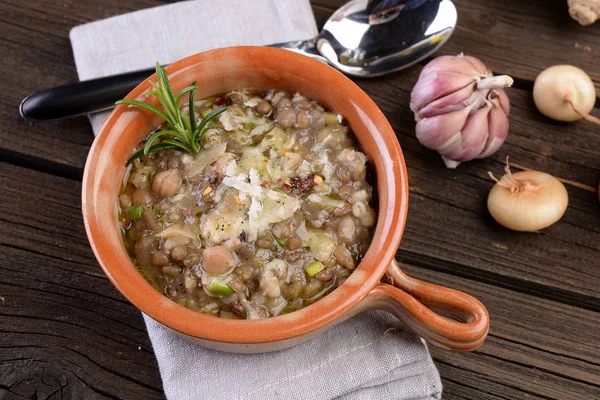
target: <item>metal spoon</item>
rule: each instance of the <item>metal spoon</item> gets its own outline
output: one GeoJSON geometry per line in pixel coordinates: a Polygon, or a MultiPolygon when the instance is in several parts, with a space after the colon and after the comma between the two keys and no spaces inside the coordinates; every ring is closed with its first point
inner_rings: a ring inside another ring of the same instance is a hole
{"type": "MultiPolygon", "coordinates": [[[[271,45],[306,55],[327,63],[348,75],[358,77],[375,77],[408,67],[430,55],[446,42],[454,30],[457,19],[456,8],[450,0],[353,0],[338,9],[327,21],[317,38],[306,41],[298,41],[271,45]]],[[[154,73],[154,68],[90,80],[49,89],[28,96],[20,103],[20,115],[27,120],[52,120],[80,115],[112,108],[115,101],[124,97],[145,78],[154,73]]]]}
{"type": "Polygon", "coordinates": [[[455,6],[450,0],[353,0],[338,9],[328,20],[317,38],[307,41],[293,42],[278,44],[273,46],[295,51],[318,59],[331,65],[347,75],[358,77],[376,77],[406,68],[427,57],[441,47],[450,37],[456,25],[457,13],[455,6]]]}

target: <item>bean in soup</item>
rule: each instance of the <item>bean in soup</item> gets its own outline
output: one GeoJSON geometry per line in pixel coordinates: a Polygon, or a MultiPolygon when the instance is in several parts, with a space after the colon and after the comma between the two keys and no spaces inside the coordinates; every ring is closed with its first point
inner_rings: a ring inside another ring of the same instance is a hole
{"type": "MultiPolygon", "coordinates": [[[[149,283],[177,303],[203,313],[225,318],[260,319],[294,311],[315,302],[340,285],[351,273],[366,252],[376,220],[376,214],[371,205],[373,189],[367,181],[367,159],[339,114],[326,111],[321,105],[300,95],[277,91],[263,92],[240,90],[194,102],[194,109],[200,120],[219,106],[229,104],[227,110],[218,116],[203,138],[203,149],[195,156],[176,149],[163,150],[145,155],[133,161],[119,197],[119,215],[125,245],[137,268],[149,283]]],[[[188,106],[183,106],[183,114],[189,114],[188,106]]]]}

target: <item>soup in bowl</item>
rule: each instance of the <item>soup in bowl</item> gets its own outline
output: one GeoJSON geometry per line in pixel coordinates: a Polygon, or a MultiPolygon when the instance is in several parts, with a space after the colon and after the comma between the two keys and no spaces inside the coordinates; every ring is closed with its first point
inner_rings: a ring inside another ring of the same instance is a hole
{"type": "MultiPolygon", "coordinates": [[[[165,68],[175,94],[196,81],[195,101],[179,103],[183,117],[193,115],[193,124],[208,120],[197,152],[169,146],[176,134],[159,135],[153,145],[164,145],[160,150],[143,154],[144,141],[157,131],[166,130],[164,119],[149,110],[126,104],[119,105],[105,123],[91,149],[86,166],[83,187],[83,213],[88,237],[99,263],[116,287],[140,310],[162,324],[207,347],[234,352],[262,352],[293,346],[364,310],[378,308],[392,312],[409,327],[435,345],[458,350],[471,350],[483,343],[490,322],[483,304],[466,294],[411,279],[401,272],[394,259],[405,225],[408,202],[408,182],[403,156],[392,128],[372,100],[349,79],[318,61],[284,50],[259,47],[235,47],[193,55],[165,68]],[[438,315],[434,310],[442,310],[457,320],[438,315]],[[384,276],[391,284],[379,282],[384,276]]],[[[158,77],[151,76],[126,97],[160,107],[154,96],[147,97],[158,77]]]]}

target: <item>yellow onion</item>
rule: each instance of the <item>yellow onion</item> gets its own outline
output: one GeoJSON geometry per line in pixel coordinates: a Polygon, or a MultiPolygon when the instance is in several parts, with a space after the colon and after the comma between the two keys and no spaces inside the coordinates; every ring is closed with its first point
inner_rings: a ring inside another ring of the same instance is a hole
{"type": "Polygon", "coordinates": [[[489,194],[487,203],[489,212],[496,221],[505,227],[516,231],[533,232],[547,227],[558,221],[564,214],[568,205],[568,194],[564,185],[556,178],[546,173],[531,170],[511,173],[507,159],[506,173],[500,180],[496,179],[490,171],[489,175],[497,182],[489,194]]]}
{"type": "Polygon", "coordinates": [[[411,109],[414,113],[416,121],[416,136],[420,143],[429,148],[439,152],[448,168],[456,168],[460,163],[477,158],[484,158],[494,154],[503,143],[508,133],[508,117],[510,109],[509,100],[502,88],[512,86],[513,80],[508,75],[494,76],[479,59],[461,54],[457,56],[445,56],[437,57],[426,65],[421,72],[418,80],[411,93],[411,109]]]}

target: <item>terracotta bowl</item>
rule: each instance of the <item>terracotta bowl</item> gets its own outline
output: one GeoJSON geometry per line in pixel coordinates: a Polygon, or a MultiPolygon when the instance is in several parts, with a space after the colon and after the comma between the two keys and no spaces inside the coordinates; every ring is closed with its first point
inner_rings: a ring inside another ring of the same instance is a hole
{"type": "MultiPolygon", "coordinates": [[[[165,326],[209,348],[232,352],[263,352],[286,348],[303,342],[336,324],[368,309],[384,309],[394,314],[406,325],[432,344],[454,350],[473,350],[481,344],[487,335],[489,319],[485,306],[472,297],[457,291],[418,281],[403,274],[394,260],[404,229],[408,207],[408,177],[402,152],[393,130],[376,104],[353,82],[332,68],[310,58],[284,50],[265,47],[235,47],[200,53],[169,65],[166,70],[176,92],[196,81],[199,87],[196,99],[239,88],[269,89],[273,88],[300,93],[343,115],[374,166],[379,203],[378,220],[372,242],[364,258],[351,275],[339,288],[310,306],[292,313],[263,320],[229,320],[205,315],[179,305],[157,291],[136,271],[122,243],[117,217],[117,198],[124,175],[126,161],[134,149],[160,122],[155,115],[139,108],[122,105],[116,107],[100,131],[89,153],[83,179],[82,202],[83,216],[88,237],[96,257],[107,276],[122,294],[144,313],[165,326]]],[[[150,90],[149,80],[156,81],[154,74],[133,90],[126,98],[146,100],[144,93],[150,90]]]]}

